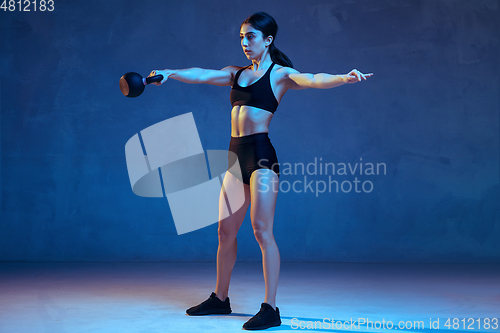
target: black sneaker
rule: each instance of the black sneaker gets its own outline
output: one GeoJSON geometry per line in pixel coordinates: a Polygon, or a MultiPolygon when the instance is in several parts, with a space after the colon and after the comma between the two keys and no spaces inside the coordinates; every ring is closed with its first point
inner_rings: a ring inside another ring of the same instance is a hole
{"type": "Polygon", "coordinates": [[[230,305],[229,297],[228,296],[224,302],[219,299],[213,291],[210,296],[207,300],[196,306],[190,308],[186,310],[187,315],[196,316],[215,314],[230,314],[232,311],[230,305]]]}
{"type": "Polygon", "coordinates": [[[262,303],[260,311],[243,325],[243,329],[248,330],[259,330],[266,329],[271,327],[280,326],[281,324],[280,316],[278,307],[276,307],[276,312],[272,307],[272,306],[266,303],[262,303]]]}

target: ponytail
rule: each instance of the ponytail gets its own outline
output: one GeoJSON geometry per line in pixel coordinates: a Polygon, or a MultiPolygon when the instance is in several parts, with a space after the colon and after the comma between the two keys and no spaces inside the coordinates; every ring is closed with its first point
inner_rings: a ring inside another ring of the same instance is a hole
{"type": "Polygon", "coordinates": [[[269,51],[272,61],[282,66],[287,67],[293,68],[293,64],[291,60],[282,52],[274,45],[274,40],[269,47],[269,51]]]}

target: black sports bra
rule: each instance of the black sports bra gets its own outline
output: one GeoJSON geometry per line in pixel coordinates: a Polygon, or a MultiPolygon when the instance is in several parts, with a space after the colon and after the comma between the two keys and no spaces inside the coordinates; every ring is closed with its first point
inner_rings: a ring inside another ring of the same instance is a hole
{"type": "Polygon", "coordinates": [[[238,71],[235,76],[234,81],[230,95],[230,100],[233,107],[244,105],[256,107],[270,112],[274,114],[279,104],[272,90],[270,80],[270,73],[275,64],[274,62],[272,64],[264,75],[254,83],[246,87],[242,87],[238,84],[238,80],[242,71],[249,66],[243,68],[238,71]]]}

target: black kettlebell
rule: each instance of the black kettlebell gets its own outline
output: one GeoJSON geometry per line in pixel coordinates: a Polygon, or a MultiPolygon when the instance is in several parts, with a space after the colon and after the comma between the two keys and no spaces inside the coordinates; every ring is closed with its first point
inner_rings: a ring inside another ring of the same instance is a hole
{"type": "Polygon", "coordinates": [[[127,97],[136,97],[142,94],[144,90],[146,85],[156,82],[161,82],[163,79],[163,75],[156,75],[151,77],[143,78],[140,74],[133,72],[128,72],[121,77],[119,83],[121,92],[127,97]]]}

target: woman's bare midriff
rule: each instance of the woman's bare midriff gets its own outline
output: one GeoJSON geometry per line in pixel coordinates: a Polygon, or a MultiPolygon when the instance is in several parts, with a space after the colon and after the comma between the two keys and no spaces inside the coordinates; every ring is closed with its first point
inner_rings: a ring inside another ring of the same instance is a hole
{"type": "Polygon", "coordinates": [[[256,133],[268,132],[270,122],[274,114],[265,110],[254,107],[248,106],[234,106],[231,112],[231,137],[238,137],[250,135],[256,133]]]}

